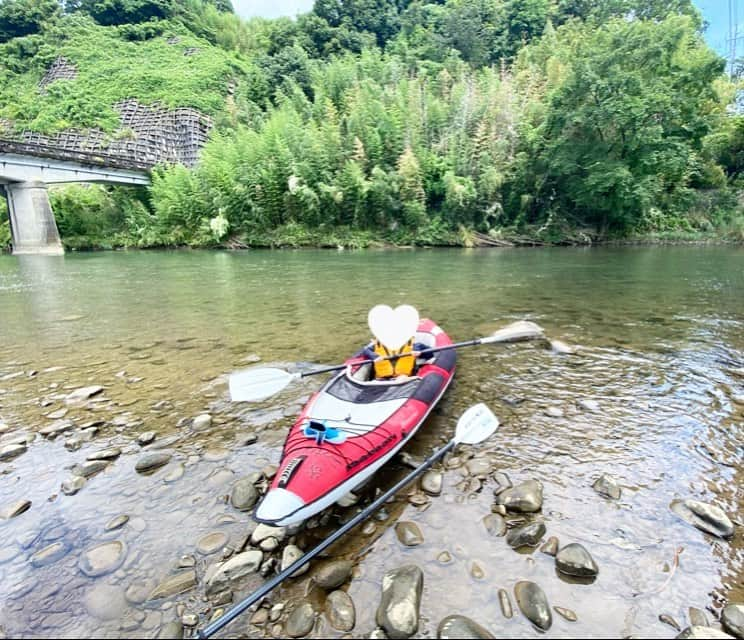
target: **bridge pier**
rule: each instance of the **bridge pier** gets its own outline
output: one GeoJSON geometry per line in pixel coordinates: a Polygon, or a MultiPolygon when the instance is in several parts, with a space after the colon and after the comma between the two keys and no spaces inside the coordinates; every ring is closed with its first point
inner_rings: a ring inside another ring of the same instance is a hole
{"type": "Polygon", "coordinates": [[[35,181],[8,183],[4,185],[8,204],[13,250],[13,254],[28,254],[61,255],[65,253],[63,248],[54,216],[50,203],[46,186],[43,182],[35,181]]]}

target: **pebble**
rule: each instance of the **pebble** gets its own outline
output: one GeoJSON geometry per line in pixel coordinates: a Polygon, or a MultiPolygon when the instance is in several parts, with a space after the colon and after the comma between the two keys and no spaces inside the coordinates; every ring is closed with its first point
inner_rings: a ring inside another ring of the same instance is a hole
{"type": "Polygon", "coordinates": [[[158,639],[174,639],[181,640],[183,637],[183,623],[179,620],[175,620],[169,622],[162,626],[157,636],[158,639]]]}
{"type": "Polygon", "coordinates": [[[491,639],[496,638],[489,631],[471,619],[461,615],[450,615],[440,621],[437,630],[437,638],[445,640],[464,639],[491,639]]]}
{"type": "MultiPolygon", "coordinates": [[[[297,560],[302,557],[303,553],[302,549],[293,544],[289,544],[283,548],[280,570],[283,572],[297,560]]],[[[310,566],[309,562],[304,564],[291,575],[291,577],[297,577],[307,572],[310,566]]]]}
{"type": "Polygon", "coordinates": [[[122,565],[127,554],[127,547],[122,541],[114,541],[97,545],[84,551],[81,556],[78,565],[80,569],[86,576],[93,577],[101,576],[116,570],[122,565]]]}
{"type": "Polygon", "coordinates": [[[410,547],[419,545],[424,542],[424,537],[417,524],[409,521],[400,521],[395,524],[395,532],[398,539],[404,546],[410,547]]]}
{"type": "Polygon", "coordinates": [[[550,536],[546,542],[540,549],[541,552],[554,557],[557,555],[559,548],[559,539],[554,536],[550,536]]]}
{"type": "Polygon", "coordinates": [[[443,475],[440,471],[428,470],[421,479],[421,488],[423,492],[431,496],[437,496],[441,494],[443,483],[443,475]]]}
{"type": "Polygon", "coordinates": [[[83,442],[79,437],[70,437],[65,440],[64,445],[65,449],[71,451],[75,451],[79,450],[82,446],[83,442]]]}
{"type": "Polygon", "coordinates": [[[259,493],[250,478],[242,478],[235,483],[232,489],[230,499],[231,505],[235,508],[241,511],[249,511],[255,504],[259,497],[259,493]]]}
{"type": "Polygon", "coordinates": [[[53,440],[60,434],[73,428],[74,425],[72,421],[68,419],[60,419],[62,420],[57,420],[51,424],[44,427],[39,430],[39,434],[53,440]]]}
{"type": "Polygon", "coordinates": [[[180,479],[185,473],[185,468],[184,464],[179,462],[162,478],[165,483],[172,483],[180,479]]]}
{"type": "Polygon", "coordinates": [[[104,531],[112,531],[120,528],[126,524],[129,520],[129,516],[125,514],[121,514],[111,519],[104,527],[104,531]]]}
{"type": "Polygon", "coordinates": [[[344,591],[336,590],[328,594],[325,604],[325,610],[326,616],[330,624],[334,629],[347,632],[352,630],[355,625],[356,617],[354,604],[351,598],[344,591]]]}
{"type": "Polygon", "coordinates": [[[83,387],[76,390],[71,393],[65,398],[65,402],[69,405],[77,405],[82,404],[88,399],[101,393],[104,388],[99,385],[93,385],[91,386],[83,387]]]}
{"type": "Polygon", "coordinates": [[[510,598],[508,593],[505,589],[501,588],[498,592],[499,601],[502,613],[505,618],[510,619],[513,617],[513,609],[510,598]]]}
{"type": "Polygon", "coordinates": [[[544,414],[549,417],[556,418],[564,418],[564,412],[559,407],[548,407],[544,410],[544,414]]]}
{"type": "Polygon", "coordinates": [[[577,617],[576,613],[569,609],[557,606],[552,607],[559,615],[565,619],[570,622],[576,622],[578,618],[577,617]]]}
{"type": "Polygon", "coordinates": [[[149,594],[148,600],[154,600],[179,594],[187,591],[193,588],[197,584],[196,571],[192,569],[189,569],[167,577],[149,594]]]}
{"type": "Polygon", "coordinates": [[[325,563],[316,568],[313,577],[314,582],[320,587],[326,590],[335,589],[344,583],[351,575],[353,564],[351,561],[341,560],[333,560],[325,563]]]}
{"type": "Polygon", "coordinates": [[[722,631],[712,627],[691,626],[684,629],[681,633],[676,636],[677,639],[686,640],[710,639],[711,640],[726,640],[728,639],[733,640],[734,637],[722,631]]]}
{"type": "Polygon", "coordinates": [[[513,487],[505,490],[496,497],[497,503],[505,506],[507,510],[512,511],[526,513],[536,512],[541,509],[543,501],[543,484],[536,480],[529,480],[513,487]]]}
{"type": "Polygon", "coordinates": [[[482,580],[486,575],[483,569],[478,563],[474,562],[471,567],[470,572],[471,577],[477,580],[482,580]]]}
{"type": "Polygon", "coordinates": [[[153,431],[148,431],[142,433],[138,435],[137,439],[137,443],[141,446],[145,446],[153,442],[156,437],[156,433],[153,431]]]}
{"type": "Polygon", "coordinates": [[[666,614],[662,614],[657,617],[661,622],[668,625],[672,627],[678,631],[682,631],[680,625],[670,615],[666,614]]]}
{"type": "Polygon", "coordinates": [[[544,592],[537,584],[529,581],[520,581],[515,586],[515,596],[519,607],[523,615],[532,622],[535,626],[546,632],[552,625],[552,616],[550,611],[550,607],[544,592]]]}
{"type": "Polygon", "coordinates": [[[555,353],[559,355],[570,355],[574,354],[574,349],[570,346],[564,342],[559,340],[550,340],[550,349],[555,353]]]}
{"type": "Polygon", "coordinates": [[[721,617],[721,621],[725,630],[731,633],[738,638],[744,638],[744,604],[728,604],[723,610],[721,617]]]}
{"type": "Polygon", "coordinates": [[[417,632],[419,623],[419,614],[423,584],[423,572],[417,565],[407,564],[389,571],[383,576],[382,585],[382,597],[376,613],[376,623],[383,628],[387,635],[392,638],[409,638],[417,632]]]}
{"type": "Polygon", "coordinates": [[[684,500],[674,500],[670,505],[671,510],[682,519],[703,531],[722,538],[728,538],[734,535],[734,525],[724,512],[719,508],[713,505],[690,499],[684,500]]]}
{"type": "Polygon", "coordinates": [[[598,402],[593,400],[587,399],[582,399],[577,402],[577,405],[582,409],[589,412],[596,413],[600,411],[600,406],[598,402]]]}
{"type": "Polygon", "coordinates": [[[495,496],[497,496],[504,491],[512,487],[513,485],[508,475],[502,472],[495,472],[492,476],[496,484],[493,492],[495,496]]]}
{"type": "Polygon", "coordinates": [[[71,478],[66,480],[62,482],[61,487],[61,491],[66,495],[74,495],[80,491],[86,483],[86,478],[81,476],[72,476],[71,478]]]}
{"type": "Polygon", "coordinates": [[[445,550],[440,552],[437,556],[437,561],[443,564],[447,564],[451,562],[452,560],[452,555],[447,551],[445,550]]]}
{"type": "Polygon", "coordinates": [[[87,456],[86,460],[90,461],[107,460],[111,460],[116,458],[121,455],[121,449],[117,447],[110,447],[97,452],[95,452],[87,456]]]}
{"type": "Polygon", "coordinates": [[[209,555],[223,548],[227,544],[228,536],[222,532],[213,532],[201,537],[197,543],[197,551],[203,555],[209,555]]]}
{"type": "Polygon", "coordinates": [[[192,425],[195,430],[203,430],[207,429],[211,426],[212,422],[212,418],[210,414],[201,414],[193,419],[192,425]]]}
{"type": "Polygon", "coordinates": [[[268,620],[268,610],[264,608],[260,608],[254,613],[250,619],[251,624],[259,626],[265,624],[268,620]]]}
{"type": "Polygon", "coordinates": [[[108,466],[109,462],[104,460],[96,460],[94,461],[87,461],[81,464],[76,464],[71,470],[74,475],[80,476],[85,478],[89,478],[103,470],[108,466]]]}
{"type": "Polygon", "coordinates": [[[688,608],[688,613],[691,626],[709,626],[710,624],[706,613],[700,609],[693,607],[688,608]]]}
{"type": "Polygon", "coordinates": [[[135,470],[140,473],[151,471],[160,467],[168,463],[172,457],[172,453],[162,452],[154,452],[145,455],[138,460],[135,466],[135,470]]]}
{"type": "Polygon", "coordinates": [[[294,638],[305,636],[312,630],[315,620],[315,614],[312,605],[306,602],[294,608],[288,617],[284,627],[287,636],[294,638]]]}
{"type": "Polygon", "coordinates": [[[515,528],[509,531],[506,537],[506,541],[511,547],[516,549],[523,546],[536,547],[546,532],[546,526],[543,522],[538,522],[515,528]]]}
{"type": "Polygon", "coordinates": [[[283,541],[286,535],[286,528],[267,525],[260,522],[254,530],[251,536],[251,542],[254,544],[258,544],[263,540],[270,537],[276,538],[279,542],[283,541]]]}
{"type": "Polygon", "coordinates": [[[32,503],[30,500],[21,499],[0,510],[0,519],[6,520],[20,515],[29,509],[32,503]]]}
{"type": "Polygon", "coordinates": [[[26,452],[27,448],[25,444],[9,444],[0,449],[0,461],[9,460],[18,456],[26,452]]]}
{"type": "Polygon", "coordinates": [[[613,478],[607,474],[603,474],[593,483],[592,488],[599,494],[605,497],[615,500],[619,499],[621,496],[621,489],[613,478]]]}
{"type": "Polygon", "coordinates": [[[572,543],[560,549],[555,559],[557,569],[563,573],[568,575],[582,577],[593,577],[597,575],[599,571],[597,564],[586,549],[581,545],[577,543],[572,543]]]}
{"type": "Polygon", "coordinates": [[[249,433],[244,434],[240,440],[240,446],[249,446],[254,443],[258,441],[258,434],[251,432],[247,432],[249,433]]]}
{"type": "Polygon", "coordinates": [[[212,595],[220,591],[225,589],[228,583],[239,579],[251,573],[258,571],[263,561],[263,551],[252,549],[236,555],[224,562],[210,567],[205,576],[208,595],[212,595]]]}
{"type": "Polygon", "coordinates": [[[53,563],[65,556],[69,550],[68,546],[63,542],[56,542],[35,553],[30,557],[31,564],[35,567],[42,567],[53,563]]]}
{"type": "Polygon", "coordinates": [[[491,470],[492,466],[491,462],[486,458],[475,458],[468,461],[465,466],[469,474],[473,476],[485,478],[491,470]]]}
{"type": "Polygon", "coordinates": [[[489,535],[496,537],[500,537],[505,535],[507,527],[505,520],[500,514],[490,514],[485,516],[482,521],[489,535]]]}

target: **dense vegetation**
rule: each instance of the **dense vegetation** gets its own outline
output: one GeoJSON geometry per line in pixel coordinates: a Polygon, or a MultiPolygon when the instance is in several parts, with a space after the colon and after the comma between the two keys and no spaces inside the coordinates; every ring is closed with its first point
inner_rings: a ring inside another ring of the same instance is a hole
{"type": "Polygon", "coordinates": [[[80,186],[52,190],[52,203],[64,241],[71,246],[99,246],[335,244],[358,246],[380,241],[426,244],[468,244],[477,239],[555,242],[654,236],[744,238],[744,217],[737,198],[744,179],[744,118],[735,111],[736,85],[725,77],[723,62],[703,41],[701,19],[690,0],[316,0],[313,11],[294,20],[239,20],[227,0],[73,0],[61,5],[54,0],[6,0],[0,3],[0,114],[12,128],[51,132],[70,127],[98,127],[116,135],[117,117],[111,105],[124,98],[197,108],[215,117],[217,126],[197,168],[161,167],[148,191],[80,186]],[[58,54],[79,68],[75,80],[57,80],[40,92],[38,82],[58,54]]]}

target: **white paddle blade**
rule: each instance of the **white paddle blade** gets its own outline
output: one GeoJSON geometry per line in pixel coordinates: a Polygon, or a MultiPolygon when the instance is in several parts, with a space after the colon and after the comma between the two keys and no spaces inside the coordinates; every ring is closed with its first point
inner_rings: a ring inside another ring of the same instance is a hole
{"type": "Polygon", "coordinates": [[[493,434],[499,426],[499,422],[497,418],[485,404],[480,403],[471,407],[463,413],[458,421],[454,439],[455,443],[476,444],[481,442],[493,434]]]}
{"type": "Polygon", "coordinates": [[[516,321],[485,338],[481,339],[481,344],[486,344],[498,342],[516,342],[530,340],[544,337],[544,329],[532,321],[516,321]]]}
{"type": "Polygon", "coordinates": [[[277,393],[286,387],[293,379],[297,378],[299,374],[291,374],[281,369],[273,368],[256,368],[239,371],[229,376],[229,388],[231,400],[237,402],[241,401],[252,402],[263,400],[277,393]]]}

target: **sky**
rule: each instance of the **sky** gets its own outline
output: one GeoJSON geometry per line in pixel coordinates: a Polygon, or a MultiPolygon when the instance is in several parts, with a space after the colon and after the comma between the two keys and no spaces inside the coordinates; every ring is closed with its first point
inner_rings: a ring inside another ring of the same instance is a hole
{"type": "MultiPolygon", "coordinates": [[[[709,45],[720,54],[729,57],[729,46],[727,42],[729,35],[729,16],[728,12],[729,2],[737,9],[739,29],[739,33],[744,36],[744,0],[693,0],[694,4],[700,9],[709,25],[705,35],[709,45]]],[[[232,0],[236,13],[246,18],[257,16],[272,18],[283,16],[293,17],[300,13],[305,13],[313,7],[313,0],[232,0]]],[[[744,56],[744,37],[737,44],[737,56],[744,56]]]]}

